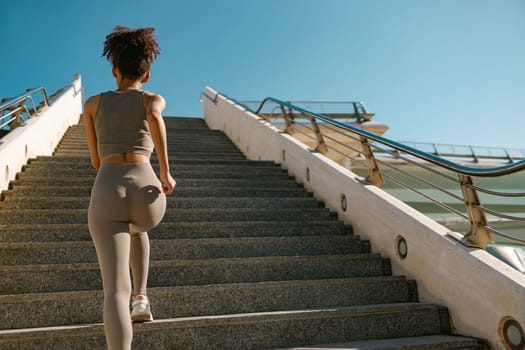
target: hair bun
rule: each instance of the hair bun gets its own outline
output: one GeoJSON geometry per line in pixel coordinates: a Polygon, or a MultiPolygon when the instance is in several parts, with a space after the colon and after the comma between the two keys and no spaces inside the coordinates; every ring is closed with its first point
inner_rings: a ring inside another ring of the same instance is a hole
{"type": "Polygon", "coordinates": [[[155,35],[155,28],[151,27],[132,29],[121,25],[117,25],[110,34],[107,35],[104,43],[103,54],[120,72],[124,77],[128,77],[133,79],[137,79],[143,76],[149,70],[152,63],[160,53],[160,48],[155,35]]]}

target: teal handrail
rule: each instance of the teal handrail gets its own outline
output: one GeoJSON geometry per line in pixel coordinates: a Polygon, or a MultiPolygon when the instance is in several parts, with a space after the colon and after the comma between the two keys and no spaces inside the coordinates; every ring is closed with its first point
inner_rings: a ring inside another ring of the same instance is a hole
{"type": "MultiPolygon", "coordinates": [[[[444,158],[431,154],[372,133],[335,120],[314,112],[309,111],[293,104],[272,97],[268,97],[263,100],[256,111],[238,101],[222,93],[217,93],[241,106],[252,113],[257,114],[260,112],[266,103],[271,102],[285,106],[299,112],[304,113],[324,122],[333,125],[389,147],[401,152],[405,153],[455,172],[466,175],[484,177],[495,177],[514,173],[525,169],[525,159],[514,163],[496,167],[481,168],[462,165],[448,160],[444,158]]],[[[212,101],[215,101],[216,97],[212,98],[208,96],[204,92],[204,95],[212,101]]]]}

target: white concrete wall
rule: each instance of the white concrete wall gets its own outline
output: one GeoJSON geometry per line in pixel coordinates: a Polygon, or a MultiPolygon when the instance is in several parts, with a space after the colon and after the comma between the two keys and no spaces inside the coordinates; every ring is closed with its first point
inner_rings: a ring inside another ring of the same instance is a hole
{"type": "MultiPolygon", "coordinates": [[[[356,175],[320,154],[312,152],[289,135],[280,133],[276,128],[219,95],[215,104],[207,99],[203,98],[203,111],[205,120],[211,128],[224,131],[250,160],[270,160],[280,164],[329,208],[338,212],[340,219],[352,224],[356,233],[371,241],[373,251],[390,258],[394,274],[406,276],[417,281],[420,301],[432,302],[448,307],[455,331],[459,334],[488,339],[495,349],[504,349],[498,333],[499,322],[506,316],[511,316],[525,329],[525,276],[484,251],[465,247],[452,238],[448,230],[375,186],[364,184],[356,175]],[[403,236],[408,244],[408,256],[402,260],[397,253],[396,242],[399,235],[403,236]],[[341,199],[344,194],[347,200],[347,211],[341,209],[341,199]]],[[[207,95],[213,97],[216,93],[212,88],[206,88],[207,95]]]]}
{"type": "Polygon", "coordinates": [[[51,106],[43,110],[36,116],[29,119],[24,126],[18,127],[9,133],[0,140],[0,192],[7,189],[10,181],[15,179],[16,173],[20,171],[30,158],[52,155],[55,148],[68,128],[79,121],[80,116],[82,112],[82,94],[81,79],[80,75],[75,75],[72,86],[65,91],[53,102],[51,106]]]}

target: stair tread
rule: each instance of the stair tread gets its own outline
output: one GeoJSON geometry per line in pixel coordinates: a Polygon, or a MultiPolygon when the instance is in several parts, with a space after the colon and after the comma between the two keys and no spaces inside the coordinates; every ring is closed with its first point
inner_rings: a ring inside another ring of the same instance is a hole
{"type": "MultiPolygon", "coordinates": [[[[296,264],[302,261],[310,262],[315,261],[346,260],[354,261],[359,260],[378,260],[382,259],[379,254],[369,253],[361,254],[325,255],[289,256],[253,257],[232,258],[210,259],[186,259],[164,260],[151,260],[150,267],[174,266],[193,265],[208,266],[216,264],[225,265],[239,263],[255,263],[259,262],[278,263],[286,260],[293,259],[296,264]]],[[[19,272],[34,271],[65,271],[98,270],[98,263],[73,263],[69,264],[46,264],[18,265],[10,266],[0,265],[0,270],[4,273],[11,273],[15,274],[19,272]]]]}
{"type": "MultiPolygon", "coordinates": [[[[192,293],[197,290],[208,289],[248,288],[255,289],[276,286],[300,286],[325,285],[331,283],[350,284],[406,281],[405,277],[401,276],[369,276],[365,277],[337,278],[332,278],[308,280],[258,281],[260,282],[250,282],[228,283],[201,285],[182,285],[166,287],[156,287],[148,288],[148,293],[152,299],[162,295],[184,293],[192,293]]],[[[95,297],[102,298],[102,290],[88,290],[86,291],[65,291],[36,293],[16,294],[8,294],[0,295],[0,304],[26,303],[38,301],[43,302],[55,300],[64,301],[72,299],[90,299],[95,297]]]]}
{"type": "MultiPolygon", "coordinates": [[[[158,239],[154,237],[150,240],[151,248],[150,259],[155,260],[194,259],[211,259],[272,256],[298,256],[344,254],[359,254],[369,252],[369,245],[355,236],[347,235],[315,236],[264,237],[208,238],[189,238],[158,239]]],[[[0,265],[7,266],[26,265],[35,264],[88,263],[97,261],[93,242],[88,240],[80,241],[41,242],[0,243],[0,265]]]]}
{"type": "MultiPolygon", "coordinates": [[[[385,276],[391,274],[390,262],[376,254],[364,254],[280,256],[243,257],[231,258],[150,260],[150,275],[148,281],[150,287],[163,287],[177,285],[198,285],[220,283],[234,283],[263,281],[320,279],[343,277],[385,276]]],[[[3,276],[3,282],[0,286],[0,294],[19,294],[35,292],[47,292],[89,290],[101,288],[100,273],[98,263],[94,262],[85,263],[36,264],[26,265],[0,266],[0,272],[3,276]]]]}
{"type": "MultiPolygon", "coordinates": [[[[148,293],[156,319],[169,318],[174,316],[181,317],[228,314],[269,311],[281,311],[293,309],[305,309],[365,305],[375,305],[389,303],[403,303],[411,301],[410,282],[402,277],[384,276],[386,277],[341,278],[310,280],[292,280],[261,282],[207,284],[208,285],[187,285],[149,288],[148,293]]],[[[0,320],[0,328],[16,328],[100,322],[102,317],[103,292],[101,288],[82,292],[33,293],[29,294],[0,296],[0,308],[8,317],[0,320]],[[23,314],[26,309],[31,309],[31,313],[22,318],[15,316],[23,314]],[[80,315],[77,310],[84,310],[80,315]]]]}
{"type": "MultiPolygon", "coordinates": [[[[306,223],[304,222],[291,222],[279,220],[269,220],[264,222],[254,221],[231,221],[227,222],[217,221],[209,221],[201,223],[195,222],[179,222],[175,223],[171,222],[164,222],[155,228],[172,226],[193,227],[205,226],[218,227],[225,227],[238,226],[249,227],[258,226],[256,227],[266,226],[271,227],[277,225],[287,226],[291,225],[295,226],[328,225],[341,226],[343,223],[332,220],[328,222],[319,220],[312,220],[306,223]]],[[[63,229],[87,229],[87,222],[85,223],[43,224],[14,224],[4,225],[0,224],[0,231],[20,230],[29,229],[52,229],[56,228],[63,229]]]]}
{"type": "MultiPolygon", "coordinates": [[[[329,316],[340,317],[345,315],[356,316],[370,314],[377,314],[400,313],[415,310],[431,310],[441,308],[435,304],[415,303],[396,303],[392,304],[364,305],[355,306],[323,308],[299,310],[290,310],[247,313],[185,317],[163,319],[135,325],[140,328],[150,329],[160,327],[168,327],[173,329],[186,327],[190,325],[195,326],[210,326],[214,324],[237,324],[247,322],[252,322],[256,319],[262,319],[268,321],[276,321],[282,319],[304,319],[325,318],[329,316]]],[[[0,342],[3,337],[19,333],[21,335],[26,336],[30,332],[67,332],[71,331],[75,333],[92,330],[96,328],[97,332],[102,331],[103,324],[88,324],[86,325],[60,326],[29,328],[18,330],[0,330],[0,342]]]]}
{"type": "MultiPolygon", "coordinates": [[[[410,337],[383,339],[356,341],[343,343],[325,344],[306,346],[301,346],[286,348],[275,349],[278,350],[378,350],[409,349],[416,346],[423,345],[438,345],[442,346],[449,345],[457,346],[472,345],[476,345],[477,343],[476,339],[465,337],[449,335],[427,335],[429,336],[410,337]]],[[[441,347],[438,349],[447,349],[441,347]]]]}
{"type": "MultiPolygon", "coordinates": [[[[229,244],[259,244],[267,242],[277,243],[281,244],[286,243],[294,243],[298,241],[307,241],[311,243],[315,243],[320,240],[345,241],[360,242],[359,237],[346,235],[333,235],[328,237],[324,236],[302,236],[280,237],[246,237],[224,238],[198,238],[186,239],[182,238],[172,239],[157,239],[151,236],[150,241],[154,244],[175,244],[184,245],[195,244],[193,245],[206,244],[224,245],[229,244]]],[[[59,242],[34,242],[12,243],[0,243],[0,250],[6,250],[10,249],[14,250],[23,249],[51,249],[70,248],[81,249],[93,246],[93,241],[63,241],[59,242]]]]}

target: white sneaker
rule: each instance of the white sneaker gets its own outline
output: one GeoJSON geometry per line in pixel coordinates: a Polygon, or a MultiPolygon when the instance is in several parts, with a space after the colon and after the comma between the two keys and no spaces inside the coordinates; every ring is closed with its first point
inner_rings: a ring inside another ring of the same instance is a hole
{"type": "Polygon", "coordinates": [[[133,322],[150,322],[154,320],[151,313],[149,301],[147,297],[143,297],[138,299],[133,299],[132,304],[131,318],[133,322]]]}

